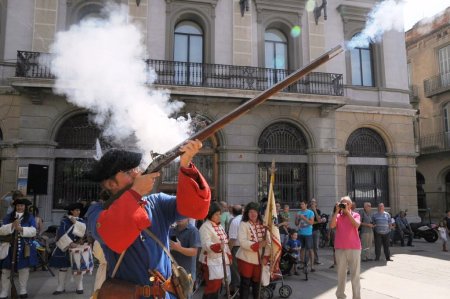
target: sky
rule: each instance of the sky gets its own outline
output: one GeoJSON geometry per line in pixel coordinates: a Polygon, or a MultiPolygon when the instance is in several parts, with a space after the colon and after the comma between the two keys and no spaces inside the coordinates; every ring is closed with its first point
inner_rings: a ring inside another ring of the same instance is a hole
{"type": "Polygon", "coordinates": [[[405,31],[409,30],[415,23],[424,18],[431,17],[436,14],[444,10],[450,6],[450,0],[402,0],[405,2],[404,15],[404,21],[405,31]]]}

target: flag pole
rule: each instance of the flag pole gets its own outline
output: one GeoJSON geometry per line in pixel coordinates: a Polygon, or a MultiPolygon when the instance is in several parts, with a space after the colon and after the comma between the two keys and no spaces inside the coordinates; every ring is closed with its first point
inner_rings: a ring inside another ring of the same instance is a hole
{"type": "MultiPolygon", "coordinates": [[[[273,223],[273,209],[275,204],[274,199],[273,188],[276,169],[275,166],[275,160],[272,160],[271,166],[269,169],[271,175],[270,178],[269,192],[268,197],[268,201],[264,217],[264,223],[266,227],[265,229],[264,240],[267,241],[267,232],[272,233],[273,223]]],[[[262,247],[262,251],[260,259],[261,269],[259,287],[258,295],[258,299],[262,298],[261,297],[261,292],[263,272],[264,264],[263,264],[266,246],[262,247]]]]}

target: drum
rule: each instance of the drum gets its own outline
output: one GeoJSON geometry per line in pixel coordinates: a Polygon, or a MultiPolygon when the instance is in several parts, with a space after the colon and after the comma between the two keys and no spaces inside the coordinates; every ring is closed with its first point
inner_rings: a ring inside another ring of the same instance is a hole
{"type": "Polygon", "coordinates": [[[94,266],[92,251],[90,245],[86,244],[77,245],[77,247],[69,248],[69,252],[71,265],[72,269],[74,275],[78,275],[87,273],[91,274],[93,270],[94,266]]]}

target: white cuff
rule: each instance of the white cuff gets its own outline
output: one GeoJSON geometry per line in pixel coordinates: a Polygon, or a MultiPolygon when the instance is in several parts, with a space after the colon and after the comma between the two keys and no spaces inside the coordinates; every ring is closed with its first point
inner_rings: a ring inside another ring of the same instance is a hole
{"type": "Polygon", "coordinates": [[[8,235],[12,234],[13,230],[12,225],[12,223],[10,223],[8,224],[2,225],[0,228],[0,235],[8,235]]]}
{"type": "Polygon", "coordinates": [[[22,227],[23,230],[21,234],[24,237],[32,237],[36,236],[36,228],[34,227],[22,227]]]}

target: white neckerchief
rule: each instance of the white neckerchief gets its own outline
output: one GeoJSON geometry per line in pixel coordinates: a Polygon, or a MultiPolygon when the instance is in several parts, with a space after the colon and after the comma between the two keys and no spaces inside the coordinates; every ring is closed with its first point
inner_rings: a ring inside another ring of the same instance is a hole
{"type": "Polygon", "coordinates": [[[22,218],[24,213],[20,213],[16,212],[16,219],[21,219],[22,218]]]}

